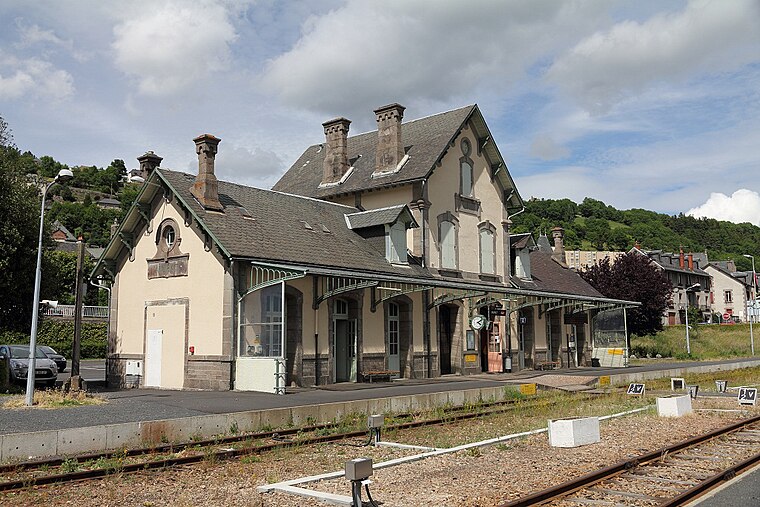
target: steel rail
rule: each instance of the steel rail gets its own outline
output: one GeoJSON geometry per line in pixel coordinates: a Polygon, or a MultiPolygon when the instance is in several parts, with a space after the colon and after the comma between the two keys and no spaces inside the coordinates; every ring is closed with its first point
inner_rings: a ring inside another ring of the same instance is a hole
{"type": "MultiPolygon", "coordinates": [[[[109,467],[32,477],[0,482],[0,493],[36,486],[95,479],[122,473],[132,473],[151,469],[166,468],[213,459],[225,460],[244,455],[257,454],[277,449],[331,442],[366,436],[368,430],[357,430],[331,435],[313,436],[298,440],[278,442],[235,449],[222,449],[210,453],[202,452],[193,455],[115,465],[109,467]]],[[[101,458],[145,456],[162,452],[173,452],[181,449],[209,447],[258,438],[273,438],[279,436],[296,434],[305,431],[303,427],[212,440],[191,442],[180,444],[166,444],[149,448],[83,455],[70,458],[80,463],[101,458]]],[[[508,412],[514,409],[520,400],[501,400],[488,406],[503,405],[502,409],[445,415],[441,418],[404,422],[384,427],[385,431],[406,429],[443,424],[508,412]]],[[[19,463],[3,466],[4,471],[32,470],[47,466],[61,465],[67,458],[56,457],[52,459],[19,463]]],[[[313,431],[337,426],[337,424],[326,424],[311,427],[313,431]]],[[[544,400],[529,400],[528,405],[541,405],[544,400]]],[[[408,417],[414,414],[403,414],[408,417]]]]}
{"type": "MultiPolygon", "coordinates": [[[[67,461],[83,462],[95,460],[102,458],[125,457],[130,457],[168,452],[175,452],[192,447],[218,445],[249,440],[263,439],[321,430],[337,427],[341,423],[325,423],[314,425],[281,429],[184,442],[158,444],[146,447],[80,454],[73,456],[61,456],[4,464],[0,464],[0,474],[35,469],[47,466],[58,466],[67,461]]],[[[508,408],[483,412],[471,412],[474,416],[511,411],[520,401],[530,406],[546,404],[544,400],[539,399],[529,400],[511,399],[484,403],[478,406],[486,408],[500,406],[508,408]]],[[[387,427],[387,429],[403,429],[424,425],[426,420],[403,423],[387,427]]],[[[443,413],[454,413],[463,411],[465,407],[452,407],[443,409],[443,413]]],[[[396,414],[393,418],[400,419],[415,416],[415,413],[409,413],[396,414]]],[[[442,422],[455,420],[456,414],[435,419],[442,422]]],[[[590,395],[579,396],[579,399],[587,399],[590,395]]]]}
{"type": "MultiPolygon", "coordinates": [[[[539,505],[568,495],[642,465],[653,462],[673,453],[736,431],[760,421],[760,415],[744,420],[648,453],[593,471],[579,477],[511,501],[499,505],[499,507],[525,507],[539,505]]],[[[703,492],[719,482],[714,477],[705,482],[712,481],[710,486],[699,491],[703,492]]],[[[725,476],[727,472],[715,475],[721,477],[725,476]]],[[[743,470],[752,465],[748,463],[743,470]]],[[[677,503],[664,505],[682,505],[677,503]]],[[[732,468],[739,469],[739,464],[732,468]]],[[[754,457],[756,462],[760,457],[754,457]]]]}

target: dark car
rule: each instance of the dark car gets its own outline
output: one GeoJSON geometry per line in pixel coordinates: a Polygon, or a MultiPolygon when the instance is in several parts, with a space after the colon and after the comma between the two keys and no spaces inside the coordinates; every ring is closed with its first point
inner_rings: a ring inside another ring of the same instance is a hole
{"type": "Polygon", "coordinates": [[[51,347],[45,345],[41,345],[37,348],[41,349],[48,357],[54,361],[57,367],[59,373],[64,372],[66,368],[67,364],[67,360],[63,355],[59,354],[51,347]]]}
{"type": "MultiPolygon", "coordinates": [[[[27,376],[29,365],[29,354],[30,350],[28,345],[0,345],[0,358],[8,362],[10,378],[10,382],[18,384],[25,385],[27,381],[27,376]]],[[[55,386],[57,379],[57,368],[55,362],[51,359],[38,347],[35,356],[35,382],[51,387],[55,386]]]]}

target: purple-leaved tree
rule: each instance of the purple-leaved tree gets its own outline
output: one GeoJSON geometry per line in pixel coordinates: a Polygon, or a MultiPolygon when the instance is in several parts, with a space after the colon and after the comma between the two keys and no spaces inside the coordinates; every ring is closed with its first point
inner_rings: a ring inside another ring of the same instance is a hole
{"type": "Polygon", "coordinates": [[[667,307],[672,291],[672,286],[665,274],[656,267],[650,259],[634,253],[628,253],[618,258],[612,265],[607,258],[595,265],[579,272],[580,276],[605,296],[612,298],[640,302],[642,306],[627,310],[627,324],[629,333],[641,336],[658,332],[663,328],[662,315],[667,307]]]}

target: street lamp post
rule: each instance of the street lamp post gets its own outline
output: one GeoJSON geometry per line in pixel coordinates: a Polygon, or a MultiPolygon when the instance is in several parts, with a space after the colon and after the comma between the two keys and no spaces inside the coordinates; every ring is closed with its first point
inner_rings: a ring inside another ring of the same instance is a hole
{"type": "Polygon", "coordinates": [[[685,314],[686,320],[685,318],[686,330],[686,341],[687,355],[690,355],[690,345],[689,324],[688,317],[689,305],[688,292],[693,289],[701,286],[697,283],[692,285],[685,289],[686,297],[685,314]]]}
{"type": "Polygon", "coordinates": [[[752,305],[752,315],[749,315],[750,329],[751,355],[754,356],[755,354],[753,328],[754,313],[756,309],[755,306],[755,301],[757,297],[756,274],[755,269],[754,256],[749,254],[743,254],[743,257],[750,258],[752,262],[753,284],[752,305]]]}
{"type": "Polygon", "coordinates": [[[71,170],[67,169],[61,169],[53,182],[47,184],[43,192],[42,198],[40,218],[39,236],[33,301],[29,359],[27,374],[26,399],[26,406],[33,406],[33,395],[35,379],[36,355],[36,343],[38,322],[40,289],[41,281],[41,266],[44,224],[45,200],[49,190],[55,183],[63,183],[73,178],[73,174],[71,170]]]}

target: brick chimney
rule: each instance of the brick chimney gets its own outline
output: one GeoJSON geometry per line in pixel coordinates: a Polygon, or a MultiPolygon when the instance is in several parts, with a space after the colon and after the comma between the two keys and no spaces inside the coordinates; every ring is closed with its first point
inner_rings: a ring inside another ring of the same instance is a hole
{"type": "Polygon", "coordinates": [[[634,246],[636,249],[641,250],[641,244],[639,240],[636,240],[634,246]]]}
{"type": "Polygon", "coordinates": [[[694,270],[694,266],[693,253],[690,252],[688,255],[688,266],[689,270],[693,271],[694,270]]]}
{"type": "Polygon", "coordinates": [[[204,134],[194,139],[199,162],[199,171],[194,184],[190,189],[192,194],[196,197],[203,207],[210,210],[223,211],[223,207],[219,201],[218,194],[218,182],[214,172],[215,157],[220,139],[210,134],[204,134]]]}
{"type": "Polygon", "coordinates": [[[554,227],[552,230],[552,234],[554,242],[554,247],[552,257],[559,262],[563,264],[565,263],[564,238],[564,229],[561,227],[554,227]]]}
{"type": "Polygon", "coordinates": [[[159,167],[162,160],[162,157],[157,156],[153,151],[147,151],[145,154],[137,158],[140,165],[140,176],[145,180],[149,179],[148,178],[155,168],[159,167]]]}
{"type": "Polygon", "coordinates": [[[685,269],[685,258],[683,249],[681,246],[679,256],[679,266],[681,269],[685,269]]]}
{"type": "Polygon", "coordinates": [[[323,173],[322,184],[331,184],[339,182],[349,169],[348,156],[347,140],[349,128],[351,121],[342,117],[340,117],[323,123],[324,131],[326,138],[325,149],[326,151],[323,166],[323,173]]]}
{"type": "Polygon", "coordinates": [[[376,165],[373,174],[374,175],[395,171],[404,156],[404,149],[402,141],[402,128],[401,124],[405,108],[397,103],[393,103],[374,110],[378,127],[378,139],[376,155],[376,165]]]}

